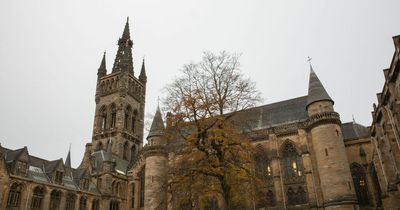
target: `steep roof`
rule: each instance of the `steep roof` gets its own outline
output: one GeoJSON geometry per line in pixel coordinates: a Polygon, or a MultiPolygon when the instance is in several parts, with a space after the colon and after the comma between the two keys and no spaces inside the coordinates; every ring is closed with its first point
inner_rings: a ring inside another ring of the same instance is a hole
{"type": "Polygon", "coordinates": [[[369,129],[366,127],[362,125],[353,122],[342,123],[341,128],[344,141],[354,139],[365,137],[367,137],[369,134],[369,129]]]}
{"type": "Polygon", "coordinates": [[[243,129],[255,130],[267,128],[289,123],[301,122],[308,119],[308,115],[306,110],[307,96],[300,97],[261,106],[239,111],[233,120],[239,124],[243,124],[243,129]]]}
{"type": "Polygon", "coordinates": [[[332,102],[333,104],[334,102],[328,94],[321,82],[314,71],[311,65],[310,66],[310,70],[309,85],[307,103],[307,107],[311,104],[315,102],[327,100],[332,102]]]}
{"type": "Polygon", "coordinates": [[[153,136],[159,136],[164,135],[165,128],[164,125],[163,121],[159,107],[157,107],[157,110],[153,119],[153,121],[147,138],[149,138],[153,136]]]}

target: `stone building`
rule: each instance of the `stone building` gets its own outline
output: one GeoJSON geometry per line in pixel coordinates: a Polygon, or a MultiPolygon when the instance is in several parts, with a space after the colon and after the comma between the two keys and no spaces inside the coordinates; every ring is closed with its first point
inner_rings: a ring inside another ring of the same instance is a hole
{"type": "MultiPolygon", "coordinates": [[[[252,144],[263,157],[256,160],[256,168],[265,174],[265,202],[255,204],[256,209],[398,209],[400,205],[398,167],[400,167],[400,145],[398,129],[399,118],[397,114],[400,110],[396,100],[400,97],[399,90],[398,65],[400,46],[400,37],[394,37],[396,49],[390,69],[384,70],[386,81],[382,93],[378,95],[378,105],[374,106],[372,127],[366,127],[355,122],[342,123],[339,114],[334,111],[334,102],[310,65],[309,92],[304,96],[240,111],[236,114],[244,122],[252,144]]],[[[65,160],[46,160],[30,155],[26,147],[16,150],[0,147],[0,209],[13,210],[37,209],[44,210],[124,210],[183,209],[172,202],[174,195],[168,194],[167,189],[170,164],[174,161],[178,140],[166,139],[166,130],[160,109],[156,111],[147,139],[148,143],[143,147],[144,111],[147,79],[144,60],[139,75],[135,78],[132,54],[132,42],[127,21],[122,36],[118,41],[118,50],[111,73],[107,72],[105,54],[98,69],[95,99],[96,107],[94,119],[92,142],[87,144],[81,164],[78,168],[71,168],[69,152],[65,160]]]]}

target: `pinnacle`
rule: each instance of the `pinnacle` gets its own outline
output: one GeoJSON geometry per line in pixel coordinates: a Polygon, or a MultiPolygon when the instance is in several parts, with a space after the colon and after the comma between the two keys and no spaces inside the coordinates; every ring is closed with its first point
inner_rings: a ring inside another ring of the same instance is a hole
{"type": "Polygon", "coordinates": [[[143,58],[141,70],[139,77],[139,80],[143,82],[143,81],[145,82],[147,78],[146,73],[145,66],[145,62],[144,58],[143,58]]]}

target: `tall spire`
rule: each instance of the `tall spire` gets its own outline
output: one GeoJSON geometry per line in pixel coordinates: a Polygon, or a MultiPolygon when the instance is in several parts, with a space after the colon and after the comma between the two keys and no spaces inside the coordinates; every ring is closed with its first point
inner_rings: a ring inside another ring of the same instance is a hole
{"type": "Polygon", "coordinates": [[[112,71],[112,73],[120,71],[124,71],[129,73],[134,74],[133,69],[133,64],[132,51],[133,43],[131,39],[130,40],[129,23],[129,18],[128,16],[124,29],[122,36],[119,40],[118,43],[119,46],[118,49],[114,63],[112,71]]]}
{"type": "Polygon", "coordinates": [[[155,136],[160,136],[164,135],[164,131],[165,129],[163,120],[161,114],[159,106],[158,106],[154,117],[153,120],[149,133],[147,138],[149,138],[155,136]]]}
{"type": "Polygon", "coordinates": [[[314,71],[312,66],[310,62],[310,68],[309,85],[307,103],[307,107],[311,104],[315,102],[327,100],[328,101],[334,102],[330,97],[314,71]]]}
{"type": "Polygon", "coordinates": [[[145,84],[147,82],[147,78],[145,68],[145,61],[143,57],[141,71],[139,77],[139,81],[143,83],[141,84],[145,84]]]}
{"type": "Polygon", "coordinates": [[[128,39],[129,41],[130,37],[129,24],[129,17],[128,15],[127,19],[124,29],[122,37],[122,39],[128,39]]]}
{"type": "Polygon", "coordinates": [[[65,166],[71,168],[71,154],[70,153],[71,149],[71,145],[70,143],[69,149],[65,162],[65,166]]]}
{"type": "Polygon", "coordinates": [[[100,66],[99,65],[97,76],[98,74],[98,79],[106,75],[107,74],[106,63],[106,52],[104,52],[100,66]]]}

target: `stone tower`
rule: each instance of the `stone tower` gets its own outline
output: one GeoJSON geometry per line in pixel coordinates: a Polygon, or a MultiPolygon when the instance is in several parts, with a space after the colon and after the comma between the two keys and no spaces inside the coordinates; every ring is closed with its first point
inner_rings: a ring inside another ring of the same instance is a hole
{"type": "Polygon", "coordinates": [[[128,161],[133,160],[136,155],[138,150],[142,145],[143,133],[146,84],[147,79],[145,71],[144,60],[141,71],[138,78],[134,76],[134,72],[132,54],[132,49],[133,43],[130,36],[129,27],[129,18],[124,28],[122,36],[118,41],[118,48],[111,74],[107,74],[105,53],[104,53],[97,75],[98,75],[95,100],[96,104],[94,123],[93,129],[92,146],[92,151],[102,150],[106,150],[110,137],[112,140],[112,153],[128,161]]]}
{"type": "Polygon", "coordinates": [[[167,209],[167,176],[168,170],[167,166],[168,162],[168,154],[166,150],[166,146],[167,144],[165,134],[165,129],[161,114],[159,107],[158,107],[156,112],[147,138],[148,144],[145,148],[145,190],[145,210],[167,209]]]}
{"type": "Polygon", "coordinates": [[[310,121],[309,127],[311,135],[313,148],[314,148],[316,163],[320,179],[323,199],[325,209],[355,209],[357,205],[357,200],[354,188],[341,130],[341,123],[339,114],[335,112],[333,106],[334,102],[328,94],[310,65],[309,91],[308,91],[307,106],[306,107],[310,121]]]}

